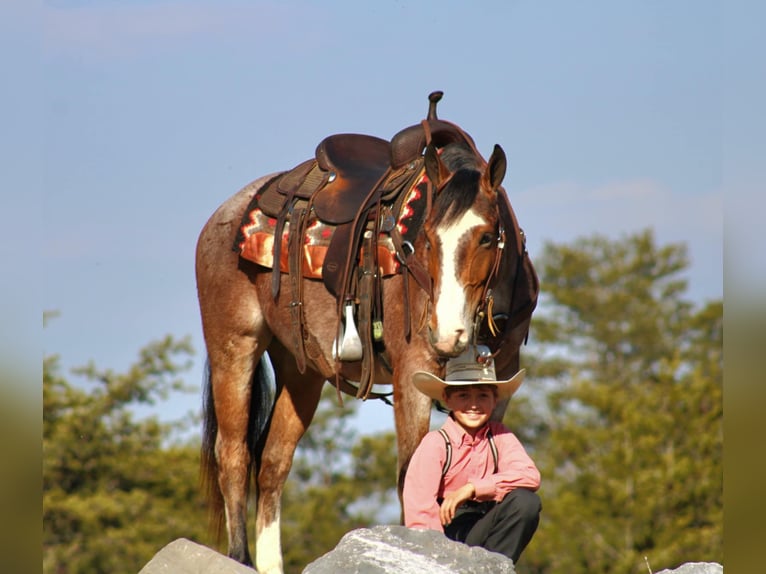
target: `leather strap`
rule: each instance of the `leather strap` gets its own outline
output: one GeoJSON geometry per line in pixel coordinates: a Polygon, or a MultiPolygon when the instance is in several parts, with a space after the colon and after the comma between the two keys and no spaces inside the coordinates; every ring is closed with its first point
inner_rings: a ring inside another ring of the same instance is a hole
{"type": "Polygon", "coordinates": [[[287,218],[292,209],[294,198],[294,193],[292,190],[286,198],[281,210],[277,218],[274,232],[273,243],[273,261],[271,290],[272,294],[272,298],[276,301],[280,288],[281,271],[280,267],[283,229],[287,218]]]}
{"type": "Polygon", "coordinates": [[[304,345],[303,310],[302,290],[303,282],[302,270],[303,258],[303,241],[306,217],[304,208],[295,208],[292,213],[288,242],[289,276],[292,294],[290,305],[291,324],[293,333],[293,352],[299,372],[304,373],[306,369],[306,358],[304,345]]]}
{"type": "Polygon", "coordinates": [[[411,274],[418,284],[427,294],[431,299],[432,291],[431,278],[427,271],[415,256],[414,249],[405,249],[401,234],[395,225],[390,233],[398,258],[403,267],[411,274]]]}
{"type": "Polygon", "coordinates": [[[359,300],[358,315],[359,335],[362,341],[363,355],[361,363],[361,374],[358,391],[357,398],[366,399],[373,384],[373,375],[374,353],[373,349],[371,320],[372,310],[372,301],[375,277],[374,258],[375,243],[372,231],[366,231],[362,243],[362,273],[358,285],[358,296],[359,300]]]}

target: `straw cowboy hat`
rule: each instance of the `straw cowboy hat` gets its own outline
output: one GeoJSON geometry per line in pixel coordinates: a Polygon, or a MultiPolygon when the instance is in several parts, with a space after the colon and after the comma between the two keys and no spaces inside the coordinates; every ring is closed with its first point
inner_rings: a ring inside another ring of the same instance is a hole
{"type": "Polygon", "coordinates": [[[435,400],[444,401],[443,391],[448,386],[454,386],[484,384],[491,384],[496,386],[498,393],[498,399],[506,399],[511,397],[520,386],[524,379],[525,369],[518,371],[512,378],[505,380],[497,380],[494,364],[489,348],[482,345],[475,347],[470,347],[459,356],[448,360],[446,366],[446,375],[444,380],[431,373],[423,371],[414,372],[412,382],[420,392],[435,400]]]}

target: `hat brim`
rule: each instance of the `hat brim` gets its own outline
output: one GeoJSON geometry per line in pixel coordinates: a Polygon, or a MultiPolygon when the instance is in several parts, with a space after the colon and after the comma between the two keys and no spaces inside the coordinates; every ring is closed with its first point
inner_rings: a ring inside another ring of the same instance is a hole
{"type": "Polygon", "coordinates": [[[437,376],[425,371],[418,371],[413,374],[412,382],[419,391],[432,399],[439,401],[444,401],[444,391],[447,386],[459,386],[487,384],[496,386],[498,393],[498,399],[502,400],[510,398],[518,389],[521,385],[524,379],[526,370],[522,369],[509,379],[492,381],[470,380],[445,381],[437,376]]]}

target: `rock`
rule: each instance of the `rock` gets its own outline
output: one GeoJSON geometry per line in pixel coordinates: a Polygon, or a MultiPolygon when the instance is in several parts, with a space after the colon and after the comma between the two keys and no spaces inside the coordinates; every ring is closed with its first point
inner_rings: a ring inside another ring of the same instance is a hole
{"type": "Polygon", "coordinates": [[[354,530],[346,534],[334,549],[311,563],[303,570],[303,574],[403,574],[515,574],[513,561],[503,555],[453,541],[436,531],[409,529],[403,526],[388,525],[354,530]]]}
{"type": "MultiPolygon", "coordinates": [[[[390,525],[358,529],[347,533],[333,550],[312,562],[302,570],[304,574],[515,574],[513,562],[503,555],[449,540],[442,533],[430,530],[417,530],[390,525]]],[[[163,547],[141,570],[138,574],[257,574],[255,571],[205,546],[180,538],[163,547]]],[[[688,562],[674,569],[664,569],[653,574],[723,574],[722,564],[708,562],[688,562]]]]}
{"type": "Polygon", "coordinates": [[[255,571],[205,546],[197,544],[187,539],[182,538],[174,541],[164,547],[140,570],[139,574],[254,574],[255,571]]]}
{"type": "Polygon", "coordinates": [[[673,570],[665,569],[656,573],[657,574],[723,574],[723,569],[722,564],[706,562],[690,562],[684,564],[673,570]]]}

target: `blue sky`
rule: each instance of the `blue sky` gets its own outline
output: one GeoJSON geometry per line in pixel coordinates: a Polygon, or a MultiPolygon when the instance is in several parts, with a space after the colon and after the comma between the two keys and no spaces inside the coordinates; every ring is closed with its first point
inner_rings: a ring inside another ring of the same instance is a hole
{"type": "MultiPolygon", "coordinates": [[[[723,224],[726,181],[751,191],[763,182],[761,169],[727,180],[726,167],[737,161],[723,152],[729,130],[726,118],[751,102],[734,99],[734,110],[726,112],[730,81],[743,77],[762,93],[762,80],[753,80],[737,56],[729,53],[730,39],[751,19],[725,12],[721,1],[456,2],[160,1],[47,1],[39,7],[39,90],[28,96],[40,110],[34,125],[42,136],[41,200],[43,232],[32,240],[42,249],[44,269],[43,309],[62,313],[43,332],[43,352],[60,354],[65,368],[93,361],[119,371],[133,362],[140,347],[166,334],[190,335],[198,352],[188,382],[200,385],[204,355],[194,278],[194,246],[202,225],[221,202],[257,176],[291,167],[310,156],[322,137],[337,132],[367,133],[386,138],[425,116],[429,91],[444,90],[439,116],[459,124],[471,134],[486,157],[499,142],[510,160],[505,185],[534,257],[545,241],[567,241],[597,232],[613,237],[652,226],[660,243],[685,241],[691,256],[689,296],[700,303],[723,295],[723,224]]],[[[390,415],[383,407],[363,405],[371,429],[394,427],[390,415]]],[[[197,408],[199,397],[190,396],[161,407],[165,415],[197,408]]],[[[736,149],[757,133],[745,130],[743,143],[734,136],[736,149]]]]}

